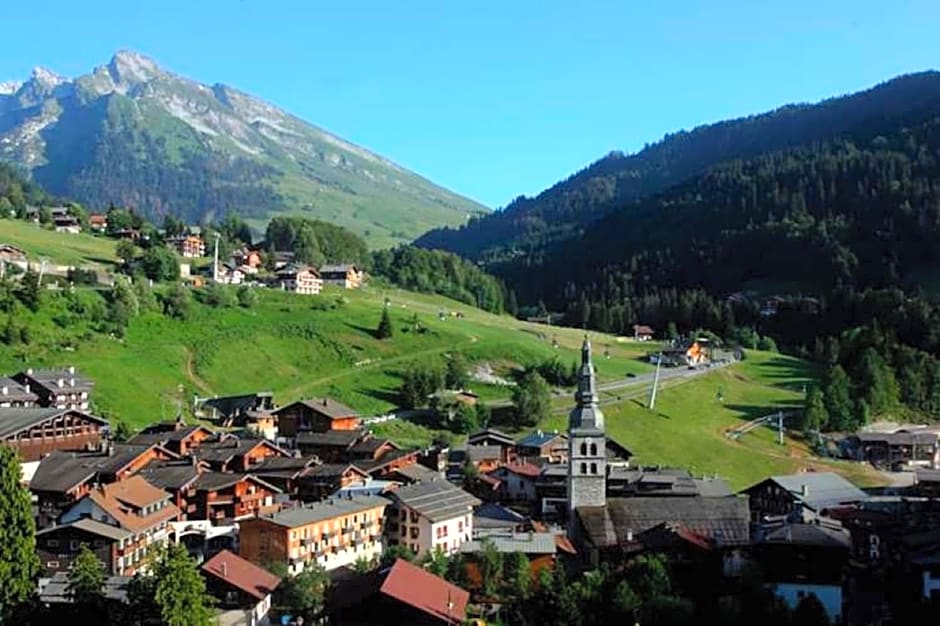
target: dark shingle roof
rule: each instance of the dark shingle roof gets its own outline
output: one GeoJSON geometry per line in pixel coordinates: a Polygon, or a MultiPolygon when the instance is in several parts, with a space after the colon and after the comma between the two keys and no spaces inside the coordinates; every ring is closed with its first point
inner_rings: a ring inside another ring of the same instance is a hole
{"type": "Polygon", "coordinates": [[[98,475],[110,477],[116,474],[140,456],[150,450],[153,446],[137,446],[125,444],[118,444],[113,446],[111,453],[101,451],[85,452],[54,451],[42,459],[30,483],[30,489],[40,491],[64,492],[98,475]]]}
{"type": "Polygon", "coordinates": [[[24,385],[11,378],[5,377],[0,377],[0,401],[21,401],[34,402],[38,400],[38,395],[31,391],[27,391],[24,385]]]}
{"type": "Polygon", "coordinates": [[[804,545],[811,546],[841,548],[848,550],[852,547],[851,534],[845,529],[834,524],[802,523],[792,524],[786,523],[781,526],[773,529],[766,533],[761,539],[761,543],[804,545]]]}
{"type": "Polygon", "coordinates": [[[348,447],[353,445],[364,433],[360,430],[332,430],[323,433],[317,432],[302,432],[297,435],[297,445],[323,446],[348,447]]]}
{"type": "Polygon", "coordinates": [[[386,444],[390,445],[394,448],[398,448],[398,446],[388,439],[371,437],[366,439],[358,441],[352,446],[351,451],[356,452],[373,453],[386,444]]]}
{"type": "Polygon", "coordinates": [[[57,416],[69,413],[78,413],[84,418],[97,423],[103,426],[107,426],[107,421],[102,418],[78,411],[67,409],[51,408],[0,408],[0,438],[7,438],[18,433],[29,429],[57,416]]]}
{"type": "Polygon", "coordinates": [[[518,447],[540,447],[559,437],[564,437],[563,433],[553,432],[536,431],[524,437],[517,442],[518,447]]]}
{"type": "Polygon", "coordinates": [[[351,464],[347,463],[345,464],[324,464],[311,467],[304,472],[302,478],[307,480],[307,478],[320,480],[337,479],[341,478],[344,473],[351,469],[364,473],[363,471],[351,464]]]}
{"type": "Polygon", "coordinates": [[[95,535],[107,538],[116,541],[133,536],[130,531],[108,524],[88,518],[83,518],[70,523],[51,526],[36,532],[37,536],[54,532],[66,528],[74,528],[95,535]]]}
{"type": "Polygon", "coordinates": [[[412,465],[407,466],[396,469],[395,472],[408,480],[412,482],[424,482],[443,479],[443,474],[416,463],[412,465]]]}
{"type": "Polygon", "coordinates": [[[577,514],[591,542],[598,547],[610,547],[627,543],[629,537],[645,531],[664,523],[676,523],[701,536],[721,545],[742,545],[749,543],[750,513],[748,499],[739,497],[721,498],[688,497],[684,498],[644,497],[609,498],[606,506],[594,507],[578,507],[577,514]]]}
{"type": "Polygon", "coordinates": [[[313,398],[299,401],[277,410],[282,411],[298,404],[305,406],[316,412],[332,418],[354,417],[358,415],[353,409],[329,398],[313,398]]]}
{"type": "Polygon", "coordinates": [[[515,444],[513,438],[509,435],[496,429],[488,428],[470,434],[468,438],[468,444],[475,445],[482,441],[492,441],[502,445],[511,446],[515,444]]]}
{"type": "Polygon", "coordinates": [[[150,483],[162,489],[174,491],[183,488],[195,480],[199,474],[198,469],[191,461],[180,461],[151,463],[140,472],[150,483]]]}
{"type": "Polygon", "coordinates": [[[391,494],[394,499],[434,522],[445,520],[470,512],[472,507],[481,503],[476,497],[444,480],[421,483],[401,487],[391,494]]]}
{"type": "Polygon", "coordinates": [[[473,518],[474,528],[484,529],[487,528],[511,528],[520,525],[526,521],[526,517],[502,505],[495,503],[484,503],[474,509],[473,518]]]}
{"type": "Polygon", "coordinates": [[[831,472],[805,472],[796,474],[773,476],[768,479],[788,491],[799,501],[814,510],[819,511],[825,508],[841,504],[865,501],[870,497],[863,491],[837,473],[831,472]],[[803,496],[804,487],[806,492],[803,496]]]}
{"type": "MultiPolygon", "coordinates": [[[[68,588],[69,582],[67,572],[57,572],[54,576],[41,584],[39,591],[39,599],[42,604],[49,604],[72,603],[68,588]]],[[[132,577],[118,576],[105,576],[102,592],[105,599],[109,601],[124,603],[128,600],[128,590],[132,577]]]]}
{"type": "Polygon", "coordinates": [[[271,457],[266,457],[253,466],[253,472],[261,474],[269,472],[279,472],[291,470],[300,471],[317,462],[316,457],[281,457],[273,456],[271,457]]]}
{"type": "Polygon", "coordinates": [[[20,373],[17,377],[25,377],[33,380],[51,389],[59,389],[59,381],[63,381],[62,389],[68,389],[81,392],[82,391],[88,392],[92,390],[95,384],[92,380],[80,376],[77,370],[71,371],[67,368],[64,369],[28,370],[20,373]]]}
{"type": "Polygon", "coordinates": [[[482,445],[468,445],[466,451],[466,455],[471,461],[476,462],[487,460],[499,460],[502,456],[502,448],[498,446],[482,445]]]}

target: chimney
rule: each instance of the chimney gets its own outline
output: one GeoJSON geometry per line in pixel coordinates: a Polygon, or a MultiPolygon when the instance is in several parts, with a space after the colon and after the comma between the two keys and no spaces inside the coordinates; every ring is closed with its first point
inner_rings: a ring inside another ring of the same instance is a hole
{"type": "Polygon", "coordinates": [[[2,393],[2,395],[8,395],[8,387],[6,386],[2,386],[4,387],[0,388],[0,393],[2,393]]]}
{"type": "Polygon", "coordinates": [[[70,387],[74,387],[75,385],[75,381],[74,377],[69,379],[69,383],[70,387]]]}
{"type": "Polygon", "coordinates": [[[30,393],[30,386],[28,383],[24,385],[24,388],[26,393],[30,393]]]}
{"type": "Polygon", "coordinates": [[[26,373],[28,376],[32,376],[34,371],[32,368],[28,368],[26,371],[26,373]]]}
{"type": "Polygon", "coordinates": [[[60,389],[61,388],[64,386],[64,380],[61,378],[60,377],[57,381],[57,385],[60,389]]]}
{"type": "Polygon", "coordinates": [[[69,374],[74,375],[75,373],[75,367],[73,366],[69,366],[68,369],[69,374]]]}

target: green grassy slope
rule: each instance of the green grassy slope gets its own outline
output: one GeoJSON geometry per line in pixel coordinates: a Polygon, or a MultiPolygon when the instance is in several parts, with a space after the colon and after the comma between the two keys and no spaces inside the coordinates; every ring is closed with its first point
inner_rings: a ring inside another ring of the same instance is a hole
{"type": "MultiPolygon", "coordinates": [[[[473,361],[487,360],[504,374],[512,365],[557,356],[567,363],[576,360],[582,333],[573,329],[547,328],[483,312],[443,298],[419,295],[390,288],[369,287],[358,291],[326,290],[320,296],[302,297],[262,289],[260,303],[251,309],[214,309],[197,304],[193,318],[184,323],[151,313],[133,319],[125,341],[56,327],[62,311],[41,311],[30,325],[36,329],[32,345],[13,349],[0,345],[0,372],[11,372],[29,363],[35,366],[73,364],[96,380],[95,407],[108,414],[123,418],[137,426],[172,415],[181,396],[187,404],[193,396],[271,390],[281,404],[312,395],[329,394],[367,415],[393,408],[400,372],[414,362],[443,358],[450,350],[461,350],[473,361]],[[390,298],[396,333],[391,341],[378,341],[371,335],[379,320],[385,296],[390,298]],[[408,328],[415,312],[427,330],[419,335],[408,328]],[[438,312],[463,312],[463,320],[450,316],[440,322],[438,312]],[[73,340],[62,341],[63,334],[74,334],[73,340]],[[552,348],[553,335],[560,347],[552,348]]],[[[616,344],[600,368],[603,379],[623,378],[627,372],[649,371],[649,366],[635,359],[646,351],[641,346],[616,344]]],[[[483,386],[477,389],[486,399],[507,395],[500,388],[483,386]]],[[[597,336],[597,343],[612,343],[597,336]]]]}
{"type": "Polygon", "coordinates": [[[44,229],[32,223],[19,220],[4,219],[0,221],[0,243],[7,243],[15,245],[25,250],[31,259],[48,258],[52,263],[83,266],[90,265],[105,266],[113,264],[116,260],[115,252],[116,240],[84,234],[67,235],[44,229]]]}
{"type": "MultiPolygon", "coordinates": [[[[378,285],[353,292],[327,288],[321,296],[301,297],[262,289],[259,303],[253,309],[214,309],[198,304],[191,320],[182,323],[153,313],[134,318],[124,341],[87,332],[66,314],[64,301],[46,308],[23,318],[35,330],[28,348],[0,346],[0,374],[27,367],[75,365],[96,381],[95,410],[138,426],[175,416],[177,403],[188,407],[193,397],[270,390],[281,405],[304,397],[328,394],[367,415],[381,413],[393,407],[400,373],[412,363],[441,359],[451,350],[462,350],[471,362],[487,361],[502,375],[512,366],[558,356],[564,364],[577,360],[584,331],[532,324],[487,313],[440,297],[416,294],[378,285]],[[390,300],[396,336],[386,342],[373,338],[385,297],[390,300]],[[415,312],[427,330],[420,334],[410,329],[410,321],[415,312]],[[449,315],[459,310],[464,318],[449,315]]],[[[727,478],[734,487],[742,487],[767,475],[807,468],[834,469],[865,485],[879,482],[879,476],[856,465],[814,459],[802,441],[788,438],[785,446],[776,445],[774,432],[762,428],[733,441],[723,434],[727,428],[764,414],[800,403],[803,383],[814,374],[806,363],[789,357],[752,351],[744,362],[685,381],[663,384],[654,412],[645,408],[649,383],[635,383],[623,390],[602,395],[604,400],[618,403],[605,406],[608,434],[634,451],[640,464],[669,464],[727,478]]],[[[641,359],[650,346],[591,332],[601,382],[626,380],[629,374],[649,373],[652,368],[641,359]]],[[[400,420],[377,425],[374,430],[408,445],[427,444],[435,433],[424,425],[400,420]]],[[[556,413],[540,427],[565,429],[566,413],[573,400],[569,396],[555,399],[556,413]]],[[[504,398],[510,393],[497,386],[473,385],[485,400],[504,398]]]]}
{"type": "MultiPolygon", "coordinates": [[[[658,394],[655,409],[648,409],[648,396],[645,392],[639,397],[617,404],[604,407],[607,434],[633,451],[637,462],[644,465],[659,464],[688,468],[697,474],[717,474],[727,479],[734,488],[742,488],[768,475],[813,468],[822,471],[834,470],[861,484],[878,484],[883,482],[877,474],[860,465],[813,457],[802,439],[785,437],[784,446],[778,445],[776,431],[762,426],[733,440],[724,434],[728,429],[773,412],[798,407],[802,402],[804,386],[815,373],[805,361],[773,353],[750,351],[743,362],[679,384],[665,385],[658,394]]],[[[544,424],[544,428],[565,428],[566,416],[558,413],[544,424]]]]}

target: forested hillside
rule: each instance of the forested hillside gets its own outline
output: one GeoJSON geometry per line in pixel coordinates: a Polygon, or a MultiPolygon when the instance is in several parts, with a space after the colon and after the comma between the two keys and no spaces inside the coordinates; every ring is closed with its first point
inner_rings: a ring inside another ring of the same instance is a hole
{"type": "Polygon", "coordinates": [[[519,197],[499,212],[472,219],[465,227],[434,229],[418,239],[417,245],[448,250],[470,258],[491,261],[539,253],[546,245],[579,234],[585,226],[637,199],[660,192],[724,161],[750,158],[766,153],[861,132],[879,134],[889,133],[903,125],[924,122],[940,110],[940,72],[927,72],[897,78],[869,90],[811,105],[792,105],[764,114],[705,126],[668,135],[658,142],[633,155],[614,152],[533,198],[519,197]]]}
{"type": "Polygon", "coordinates": [[[749,336],[752,330],[773,337],[785,348],[843,368],[864,404],[837,411],[831,427],[841,428],[902,402],[911,407],[940,414],[940,369],[934,356],[940,349],[940,306],[923,282],[940,264],[940,118],[887,134],[859,134],[851,140],[825,142],[725,164],[657,196],[636,203],[603,219],[579,238],[555,245],[540,259],[503,264],[499,272],[527,303],[544,300],[549,309],[565,311],[567,322],[624,334],[638,321],[661,329],[673,322],[681,332],[705,327],[731,339],[749,336]],[[761,312],[760,292],[784,296],[772,309],[761,312]]]}

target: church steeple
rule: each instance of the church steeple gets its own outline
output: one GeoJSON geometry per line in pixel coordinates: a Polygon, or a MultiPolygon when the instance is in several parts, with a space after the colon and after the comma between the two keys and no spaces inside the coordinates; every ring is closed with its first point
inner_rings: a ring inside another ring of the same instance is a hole
{"type": "Polygon", "coordinates": [[[596,383],[596,376],[593,364],[590,340],[586,336],[582,346],[582,357],[578,380],[578,388],[575,395],[576,407],[569,413],[569,429],[604,429],[604,417],[599,407],[599,400],[596,383]]]}
{"type": "MultiPolygon", "coordinates": [[[[606,502],[606,438],[604,430],[604,417],[599,405],[595,371],[592,360],[590,341],[586,336],[582,348],[582,357],[575,400],[576,404],[569,415],[568,442],[567,500],[569,519],[573,523],[577,508],[603,506],[606,502]]],[[[569,532],[575,528],[569,524],[569,532]]]]}

